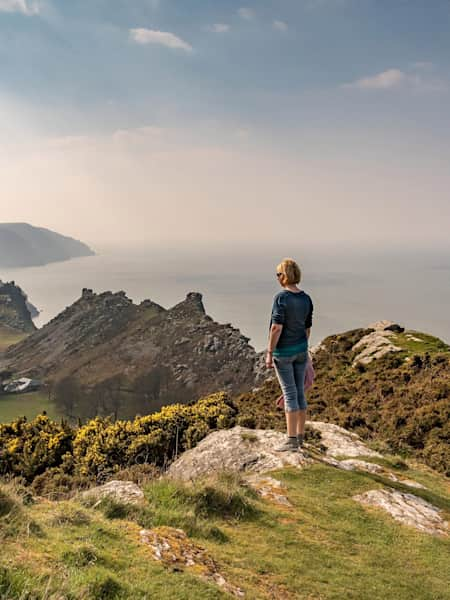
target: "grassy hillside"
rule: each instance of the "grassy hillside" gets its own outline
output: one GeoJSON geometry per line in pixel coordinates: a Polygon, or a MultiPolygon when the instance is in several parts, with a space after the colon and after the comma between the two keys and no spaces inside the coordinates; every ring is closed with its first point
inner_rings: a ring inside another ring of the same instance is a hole
{"type": "MultiPolygon", "coordinates": [[[[79,428],[41,416],[28,423],[24,418],[0,427],[0,461],[3,478],[0,482],[0,597],[10,600],[159,599],[215,599],[232,597],[197,565],[189,567],[181,563],[181,556],[195,548],[233,589],[239,588],[252,600],[293,600],[300,597],[312,600],[372,600],[379,597],[388,600],[450,600],[450,576],[447,565],[450,548],[448,537],[431,535],[398,523],[379,509],[362,507],[352,496],[369,490],[393,488],[411,494],[411,488],[382,474],[337,469],[319,462],[298,470],[289,467],[271,474],[284,483],[289,506],[262,499],[239,476],[218,472],[212,479],[186,484],[157,477],[177,454],[194,446],[213,429],[224,429],[251,418],[265,425],[282,424],[283,415],[269,408],[279,391],[273,382],[261,392],[232,401],[223,393],[214,394],[190,406],[176,405],[165,408],[159,413],[129,421],[93,420],[79,428]],[[108,499],[98,501],[81,498],[81,489],[112,478],[137,481],[144,489],[145,499],[141,505],[129,505],[108,499]],[[181,528],[189,537],[177,539],[169,565],[155,560],[151,547],[141,542],[140,531],[144,528],[162,536],[179,535],[176,530],[181,528]]],[[[414,489],[414,494],[440,508],[444,519],[450,520],[450,489],[444,476],[414,462],[387,455],[368,459],[388,467],[390,471],[424,485],[425,489],[414,489]]],[[[356,393],[363,374],[371,373],[371,367],[357,374],[338,361],[337,365],[346,380],[354,380],[356,393]]],[[[393,368],[413,368],[422,371],[414,360],[393,368]]],[[[318,386],[327,384],[324,372],[318,367],[318,386]]],[[[442,354],[437,352],[426,369],[435,367],[433,360],[442,354]]],[[[348,334],[338,343],[349,344],[348,334]]]]}
{"type": "MultiPolygon", "coordinates": [[[[400,352],[389,354],[366,365],[353,365],[356,352],[351,350],[354,345],[368,330],[355,330],[326,338],[314,358],[316,380],[308,395],[310,418],[334,423],[355,431],[364,438],[377,442],[383,450],[417,457],[438,470],[450,474],[450,354],[448,346],[438,339],[418,332],[407,332],[392,335],[392,341],[401,348],[400,352]]],[[[278,382],[272,380],[255,392],[240,395],[236,401],[239,411],[241,424],[249,426],[284,428],[284,415],[275,408],[275,401],[280,393],[278,382]]]]}
{"type": "Polygon", "coordinates": [[[0,325],[0,353],[6,350],[8,347],[21,341],[27,336],[27,334],[16,330],[4,325],[0,325]]]}
{"type": "MultiPolygon", "coordinates": [[[[235,477],[220,475],[214,480],[189,486],[161,480],[148,482],[144,487],[146,500],[141,508],[104,500],[94,508],[77,497],[57,502],[41,498],[31,498],[27,491],[11,484],[0,487],[0,538],[2,545],[0,564],[0,593],[9,599],[131,599],[215,599],[231,597],[217,586],[202,579],[197,568],[166,567],[152,558],[150,548],[139,542],[140,527],[154,527],[164,533],[164,526],[184,528],[192,542],[204,548],[229,583],[242,589],[246,598],[257,600],[306,598],[318,600],[342,599],[431,600],[450,598],[450,576],[447,559],[449,550],[448,538],[434,537],[399,524],[377,510],[364,508],[351,499],[354,494],[393,483],[374,475],[341,471],[317,463],[303,471],[283,470],[274,475],[287,486],[287,495],[293,507],[281,507],[258,498],[235,477]]],[[[418,491],[425,499],[432,500],[449,517],[450,499],[439,477],[427,471],[417,470],[410,474],[428,486],[428,491],[418,491]]]]}

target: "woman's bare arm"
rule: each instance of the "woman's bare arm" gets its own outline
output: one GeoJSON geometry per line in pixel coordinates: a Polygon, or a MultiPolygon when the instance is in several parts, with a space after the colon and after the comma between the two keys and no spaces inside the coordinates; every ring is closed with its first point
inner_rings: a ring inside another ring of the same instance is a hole
{"type": "Polygon", "coordinates": [[[266,367],[273,367],[273,360],[272,353],[275,348],[277,344],[283,328],[283,325],[279,324],[272,324],[269,332],[268,347],[266,357],[266,367]]]}

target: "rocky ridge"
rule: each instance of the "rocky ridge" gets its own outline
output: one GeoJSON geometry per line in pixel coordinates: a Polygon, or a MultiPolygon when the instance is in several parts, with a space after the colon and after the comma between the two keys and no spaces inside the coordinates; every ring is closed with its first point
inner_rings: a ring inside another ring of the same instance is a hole
{"type": "Polygon", "coordinates": [[[163,376],[166,393],[183,400],[193,399],[219,389],[235,392],[250,388],[265,375],[260,370],[261,357],[249,343],[249,339],[229,324],[219,324],[206,314],[201,294],[193,292],[187,294],[186,299],[167,310],[149,299],[136,306],[123,292],[95,294],[92,290],[84,289],[81,298],[42,328],[22,342],[8,350],[3,365],[17,375],[30,375],[54,382],[73,375],[84,385],[96,385],[116,377],[121,377],[121,386],[132,390],[133,382],[157,368],[163,376]]]}

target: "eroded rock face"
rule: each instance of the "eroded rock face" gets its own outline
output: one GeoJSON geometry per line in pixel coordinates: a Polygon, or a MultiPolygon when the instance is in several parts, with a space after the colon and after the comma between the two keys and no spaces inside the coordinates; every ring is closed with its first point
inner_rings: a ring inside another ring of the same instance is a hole
{"type": "Polygon", "coordinates": [[[82,498],[95,500],[99,501],[105,497],[109,497],[121,502],[132,504],[141,504],[144,500],[144,494],[137,484],[130,481],[111,480],[106,484],[88,489],[81,494],[82,498]]]}
{"type": "Polygon", "coordinates": [[[354,366],[358,363],[364,364],[368,364],[374,360],[380,358],[388,353],[401,351],[401,348],[395,345],[392,340],[392,334],[400,332],[405,330],[399,325],[390,321],[380,321],[369,325],[369,328],[375,330],[361,338],[353,347],[351,351],[359,351],[354,360],[354,366]]]}
{"type": "Polygon", "coordinates": [[[303,467],[313,461],[297,451],[287,452],[278,452],[274,449],[285,440],[285,434],[271,430],[255,430],[237,426],[228,430],[222,430],[211,433],[194,448],[187,451],[169,467],[168,474],[172,477],[187,481],[221,471],[241,472],[246,471],[261,473],[289,466],[303,467]]]}
{"type": "Polygon", "coordinates": [[[141,541],[150,547],[154,559],[163,563],[168,566],[176,567],[180,569],[192,569],[198,576],[207,581],[215,584],[228,593],[236,597],[243,597],[244,593],[240,588],[229,583],[221,573],[218,566],[205,549],[193,543],[187,536],[183,530],[170,527],[159,527],[152,529],[144,529],[140,531],[141,541]]]}
{"type": "Polygon", "coordinates": [[[141,389],[145,378],[151,379],[153,383],[145,383],[151,392],[153,403],[157,409],[170,398],[182,401],[189,401],[219,390],[235,393],[248,390],[262,382],[269,372],[261,367],[261,357],[249,343],[249,339],[229,324],[220,324],[205,313],[201,293],[189,292],[184,300],[167,310],[149,299],[136,306],[123,292],[97,294],[90,289],[84,289],[79,299],[29,338],[9,350],[5,357],[5,366],[17,376],[30,376],[54,382],[68,376],[74,377],[83,385],[93,386],[121,378],[121,384],[115,387],[130,390],[141,389]],[[154,388],[159,390],[157,399],[152,396],[154,388]]]}
{"type": "Polygon", "coordinates": [[[349,457],[368,456],[381,457],[381,454],[370,449],[367,445],[363,443],[361,439],[357,434],[350,432],[343,428],[333,424],[316,421],[311,421],[307,423],[311,428],[320,432],[321,436],[321,443],[327,448],[326,455],[333,457],[344,456],[349,457]]]}
{"type": "Polygon", "coordinates": [[[431,534],[448,535],[449,524],[441,518],[439,508],[412,494],[404,493],[391,489],[387,490],[383,489],[378,489],[369,491],[353,497],[353,499],[363,504],[380,508],[389,513],[393,518],[399,522],[413,527],[421,531],[431,534]]]}

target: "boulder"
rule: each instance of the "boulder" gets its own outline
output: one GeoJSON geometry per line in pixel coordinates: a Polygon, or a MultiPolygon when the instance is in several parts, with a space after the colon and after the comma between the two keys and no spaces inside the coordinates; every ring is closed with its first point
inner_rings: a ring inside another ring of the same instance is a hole
{"type": "Polygon", "coordinates": [[[94,487],[82,492],[81,496],[85,499],[90,499],[98,501],[106,497],[125,503],[134,504],[141,504],[144,500],[144,494],[137,484],[130,481],[111,480],[106,484],[94,487]]]}

